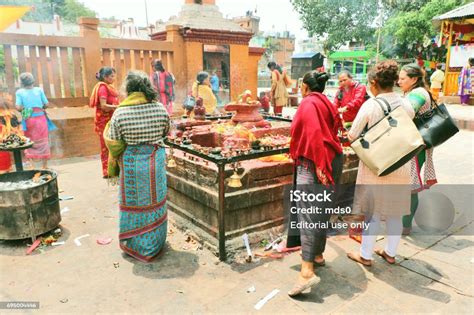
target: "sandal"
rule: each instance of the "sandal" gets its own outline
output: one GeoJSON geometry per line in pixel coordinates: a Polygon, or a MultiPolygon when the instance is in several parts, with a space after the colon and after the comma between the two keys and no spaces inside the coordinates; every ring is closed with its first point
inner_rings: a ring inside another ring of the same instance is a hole
{"type": "Polygon", "coordinates": [[[365,259],[360,256],[360,254],[356,253],[347,253],[347,257],[352,260],[363,265],[368,267],[372,266],[372,261],[370,260],[365,259]]]}
{"type": "Polygon", "coordinates": [[[377,255],[381,256],[387,263],[391,264],[395,264],[396,260],[395,261],[395,257],[389,256],[384,250],[378,249],[374,251],[377,255]]]}
{"type": "Polygon", "coordinates": [[[310,279],[309,279],[307,283],[303,284],[295,284],[293,288],[289,291],[288,290],[288,294],[291,298],[292,297],[296,296],[302,293],[306,290],[317,284],[319,281],[319,277],[318,279],[315,275],[310,279]]]}

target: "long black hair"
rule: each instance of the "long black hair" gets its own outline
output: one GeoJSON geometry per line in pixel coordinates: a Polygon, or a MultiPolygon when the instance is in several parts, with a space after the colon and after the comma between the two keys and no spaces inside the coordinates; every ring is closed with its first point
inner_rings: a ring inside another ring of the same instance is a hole
{"type": "Polygon", "coordinates": [[[156,100],[158,95],[151,83],[148,77],[145,73],[138,71],[130,71],[127,75],[125,82],[125,88],[128,95],[134,92],[143,92],[148,102],[152,103],[156,100]]]}
{"type": "Polygon", "coordinates": [[[157,71],[161,72],[165,72],[165,69],[163,65],[161,60],[156,59],[155,61],[154,59],[153,66],[154,70],[157,71]]]}
{"type": "Polygon", "coordinates": [[[413,86],[412,89],[420,87],[424,88],[429,91],[426,81],[425,76],[425,72],[419,65],[415,63],[405,65],[400,69],[406,72],[408,77],[411,78],[417,78],[417,80],[413,86]]]}
{"type": "Polygon", "coordinates": [[[96,74],[96,79],[103,82],[105,79],[107,77],[116,72],[114,68],[110,67],[102,67],[96,74]]]}
{"type": "Polygon", "coordinates": [[[329,75],[325,72],[320,72],[316,70],[314,70],[305,74],[303,78],[303,83],[307,85],[312,92],[317,92],[321,93],[325,90],[326,83],[329,79],[329,75]]]}
{"type": "Polygon", "coordinates": [[[284,73],[283,72],[282,68],[276,63],[276,62],[272,61],[268,63],[267,66],[271,71],[275,70],[275,69],[279,71],[280,74],[284,73]]]}

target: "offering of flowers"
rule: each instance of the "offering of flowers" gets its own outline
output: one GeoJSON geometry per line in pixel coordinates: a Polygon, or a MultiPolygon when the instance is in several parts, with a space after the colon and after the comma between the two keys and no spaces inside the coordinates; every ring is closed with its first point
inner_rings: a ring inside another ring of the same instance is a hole
{"type": "Polygon", "coordinates": [[[258,100],[254,100],[252,96],[252,94],[250,90],[245,90],[239,97],[238,103],[240,104],[255,105],[261,106],[261,104],[258,100]]]}

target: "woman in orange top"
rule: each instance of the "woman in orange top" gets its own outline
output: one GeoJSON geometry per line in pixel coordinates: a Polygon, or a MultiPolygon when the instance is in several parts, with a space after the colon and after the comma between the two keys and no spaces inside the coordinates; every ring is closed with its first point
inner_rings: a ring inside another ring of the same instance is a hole
{"type": "Polygon", "coordinates": [[[97,80],[99,81],[95,86],[91,95],[90,102],[90,107],[96,108],[95,123],[95,130],[99,136],[101,151],[102,172],[104,178],[108,178],[107,166],[108,158],[108,150],[104,142],[103,133],[106,125],[110,120],[115,109],[119,103],[118,92],[112,85],[115,81],[116,73],[114,68],[108,67],[102,67],[96,75],[97,80]]]}

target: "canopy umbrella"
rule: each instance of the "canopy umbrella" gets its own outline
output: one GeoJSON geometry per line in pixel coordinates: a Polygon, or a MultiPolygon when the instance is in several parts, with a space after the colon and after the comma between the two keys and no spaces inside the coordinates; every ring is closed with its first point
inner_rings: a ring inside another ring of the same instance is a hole
{"type": "Polygon", "coordinates": [[[0,32],[2,32],[6,29],[12,24],[19,19],[31,9],[31,7],[27,6],[0,6],[0,32]]]}

